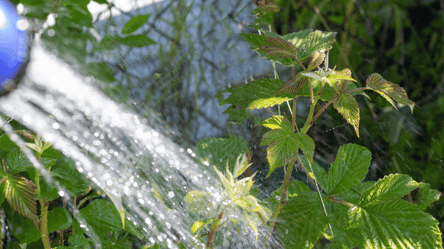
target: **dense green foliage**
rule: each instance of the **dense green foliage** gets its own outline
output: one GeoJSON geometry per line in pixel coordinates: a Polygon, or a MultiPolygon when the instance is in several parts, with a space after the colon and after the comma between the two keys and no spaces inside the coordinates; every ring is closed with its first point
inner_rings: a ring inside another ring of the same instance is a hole
{"type": "MultiPolygon", "coordinates": [[[[307,6],[311,4],[322,11],[315,16],[302,5],[297,5],[291,1],[278,1],[279,5],[288,7],[276,14],[278,7],[274,5],[261,6],[253,12],[257,17],[254,27],[260,32],[241,34],[254,50],[269,60],[293,69],[290,80],[273,79],[258,79],[246,85],[226,89],[227,98],[219,97],[220,104],[231,104],[226,112],[232,120],[243,121],[249,116],[248,110],[272,107],[286,102],[295,105],[297,99],[309,98],[311,108],[306,121],[296,120],[296,110],[289,108],[290,115],[275,115],[263,121],[256,119],[256,124],[269,129],[263,136],[260,145],[267,147],[268,177],[277,174],[277,168],[286,168],[285,179],[281,187],[264,199],[259,200],[253,179],[258,176],[251,174],[249,157],[238,155],[251,153],[242,137],[210,138],[200,141],[195,149],[201,163],[213,165],[222,185],[214,184],[222,198],[208,192],[190,191],[184,200],[188,209],[199,217],[190,228],[191,232],[211,248],[218,245],[215,236],[222,228],[250,229],[256,236],[265,228],[267,237],[276,235],[286,248],[441,248],[442,242],[438,221],[425,210],[440,198],[440,193],[424,182],[430,182],[434,188],[442,188],[443,182],[437,175],[442,175],[442,137],[430,134],[442,134],[442,120],[424,121],[419,129],[428,131],[419,142],[416,135],[403,127],[412,126],[412,115],[419,120],[443,116],[442,99],[432,102],[428,99],[421,111],[414,110],[415,103],[408,98],[405,90],[397,84],[387,81],[400,82],[406,78],[411,79],[406,84],[409,88],[424,75],[432,82],[440,82],[436,70],[442,67],[442,55],[425,56],[431,66],[414,73],[405,69],[420,60],[412,55],[428,49],[424,46],[417,48],[418,32],[435,38],[430,40],[428,51],[441,46],[433,27],[418,31],[412,21],[406,23],[411,33],[410,40],[404,37],[407,8],[401,2],[390,4],[387,15],[383,1],[372,6],[358,6],[362,9],[379,8],[384,18],[375,22],[376,30],[382,30],[381,40],[373,33],[373,40],[367,39],[368,33],[360,33],[355,30],[366,30],[365,24],[357,22],[356,26],[352,25],[358,18],[352,11],[354,2],[344,0],[342,5],[347,9],[322,1],[308,1],[307,6]],[[338,121],[342,116],[358,137],[375,139],[374,144],[366,144],[371,150],[385,146],[390,148],[385,155],[396,170],[388,170],[413,175],[389,174],[376,181],[364,181],[373,158],[370,151],[362,146],[354,144],[339,144],[335,159],[327,171],[314,160],[317,138],[312,125],[327,127],[324,112],[338,121]],[[383,109],[380,120],[385,132],[381,138],[386,144],[380,145],[370,116],[378,108],[387,105],[380,100],[386,99],[393,107],[383,109]],[[371,64],[362,59],[382,51],[400,61],[399,65],[391,67],[377,57],[371,64]],[[293,167],[301,168],[309,180],[308,184],[301,181],[291,180],[293,167]],[[398,40],[390,49],[384,49],[390,29],[395,29],[398,40]],[[357,95],[368,96],[363,90],[371,90],[384,98],[369,94],[375,102],[366,101],[364,109],[357,95]],[[314,30],[319,18],[327,32],[314,30]],[[356,51],[365,52],[350,62],[350,55],[356,51]],[[338,70],[329,68],[329,61],[337,61],[338,70]],[[419,143],[430,149],[418,151],[414,143],[419,143]],[[335,42],[336,34],[330,30],[341,30],[339,42],[335,42]],[[282,35],[271,31],[273,24],[282,35]],[[345,16],[338,15],[335,10],[347,12],[345,16]],[[401,49],[403,58],[395,58],[401,49]],[[303,23],[311,19],[308,29],[303,23]],[[298,14],[298,20],[292,20],[294,13],[298,14]],[[405,44],[410,45],[411,50],[405,51],[405,44]],[[369,71],[381,71],[367,76],[369,71]],[[320,101],[326,103],[319,108],[320,101]]],[[[126,248],[148,244],[133,223],[125,223],[125,214],[116,200],[112,200],[76,169],[75,165],[39,137],[13,121],[9,121],[31,149],[42,166],[69,191],[78,212],[66,208],[59,190],[47,183],[20,148],[12,142],[6,134],[0,135],[0,201],[15,241],[10,245],[27,244],[27,248],[49,248],[48,234],[53,234],[51,246],[61,248],[91,248],[98,242],[105,248],[126,248]],[[82,222],[94,231],[93,235],[84,229],[82,222]],[[24,231],[16,228],[27,226],[32,228],[24,231]]],[[[27,7],[26,16],[42,21],[51,13],[57,13],[60,22],[44,30],[41,37],[49,49],[57,49],[59,56],[73,64],[78,64],[80,73],[94,76],[102,82],[111,83],[117,81],[108,62],[85,62],[88,54],[110,51],[119,46],[139,47],[153,45],[155,41],[144,35],[133,35],[148,19],[150,15],[135,16],[119,31],[106,35],[99,43],[85,28],[92,27],[92,16],[86,8],[89,1],[62,0],[44,1],[16,0],[27,7]],[[56,36],[49,35],[49,29],[54,29],[56,36]],[[87,44],[92,44],[92,50],[87,49],[87,44]]],[[[122,86],[107,85],[104,89],[110,94],[122,94],[122,86]]],[[[408,95],[416,102],[425,91],[425,86],[408,95]]],[[[368,20],[377,20],[376,14],[369,14],[368,20]]],[[[435,217],[442,210],[433,210],[435,217]]],[[[94,0],[106,4],[107,0],[94,0]]]]}

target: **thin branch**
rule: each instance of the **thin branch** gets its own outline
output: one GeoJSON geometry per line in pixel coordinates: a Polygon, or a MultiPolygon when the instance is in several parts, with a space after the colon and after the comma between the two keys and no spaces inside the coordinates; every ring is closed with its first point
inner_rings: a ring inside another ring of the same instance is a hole
{"type": "Polygon", "coordinates": [[[313,178],[312,178],[307,170],[303,164],[300,160],[300,159],[296,154],[296,159],[298,163],[305,173],[307,177],[310,181],[311,183],[315,188],[318,193],[319,191],[319,190],[313,178]]]}
{"type": "Polygon", "coordinates": [[[343,204],[344,205],[351,206],[349,207],[353,207],[356,205],[340,200],[335,198],[331,196],[328,196],[328,200],[329,199],[332,201],[343,204]]]}
{"type": "Polygon", "coordinates": [[[326,109],[332,102],[333,104],[334,99],[332,99],[323,106],[314,117],[312,120],[309,125],[311,127],[317,119],[326,109]]]}

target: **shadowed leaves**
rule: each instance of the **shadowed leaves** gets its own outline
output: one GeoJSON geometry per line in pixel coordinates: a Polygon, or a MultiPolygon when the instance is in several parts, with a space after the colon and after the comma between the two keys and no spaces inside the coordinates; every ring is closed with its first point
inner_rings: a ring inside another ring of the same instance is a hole
{"type": "Polygon", "coordinates": [[[294,76],[287,82],[282,85],[274,94],[275,95],[282,93],[288,93],[295,94],[305,85],[307,81],[307,77],[301,74],[301,72],[294,76]]]}

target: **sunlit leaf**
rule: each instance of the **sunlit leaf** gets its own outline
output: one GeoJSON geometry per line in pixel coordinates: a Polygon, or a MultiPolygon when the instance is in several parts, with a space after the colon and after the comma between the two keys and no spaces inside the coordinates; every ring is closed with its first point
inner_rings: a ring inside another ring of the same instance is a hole
{"type": "Polygon", "coordinates": [[[325,191],[327,190],[328,182],[328,177],[327,173],[324,168],[321,167],[317,162],[313,160],[314,161],[310,164],[306,156],[300,155],[299,157],[302,163],[309,172],[310,176],[314,179],[315,179],[318,185],[325,191]]]}
{"type": "Polygon", "coordinates": [[[288,81],[283,84],[274,94],[275,95],[282,93],[288,93],[295,94],[308,82],[308,78],[301,74],[303,73],[299,72],[288,81]]]}
{"type": "Polygon", "coordinates": [[[426,183],[420,183],[420,190],[419,195],[418,206],[421,211],[425,211],[425,210],[431,203],[439,200],[441,196],[441,193],[438,191],[430,188],[430,184],[426,183]]]}
{"type": "Polygon", "coordinates": [[[330,196],[339,194],[351,188],[356,185],[364,179],[368,171],[368,167],[370,166],[371,159],[371,155],[370,151],[366,148],[355,144],[347,144],[340,147],[335,160],[329,170],[327,193],[330,196]]]}
{"type": "Polygon", "coordinates": [[[37,187],[30,181],[22,176],[18,175],[8,175],[7,179],[4,182],[4,189],[5,197],[8,202],[12,208],[24,217],[25,217],[32,221],[35,226],[39,228],[39,221],[37,216],[36,197],[36,191],[37,187]]]}
{"type": "Polygon", "coordinates": [[[292,124],[283,116],[277,115],[275,115],[263,121],[261,124],[263,126],[273,130],[276,129],[283,129],[290,133],[294,133],[293,132],[292,124]]]}
{"type": "Polygon", "coordinates": [[[312,248],[322,236],[328,227],[329,221],[328,217],[325,214],[323,204],[328,207],[330,206],[330,202],[322,193],[322,202],[318,193],[312,192],[301,195],[299,195],[287,201],[287,203],[282,210],[276,225],[279,236],[285,248],[312,248]]]}
{"type": "Polygon", "coordinates": [[[234,177],[236,178],[240,176],[251,164],[248,164],[248,162],[247,158],[244,154],[240,154],[236,160],[236,163],[233,172],[234,177]]]}
{"type": "Polygon", "coordinates": [[[307,67],[307,71],[310,71],[317,68],[318,67],[323,63],[326,56],[326,50],[324,49],[320,49],[322,50],[317,50],[313,52],[311,56],[307,67]]]}
{"type": "Polygon", "coordinates": [[[350,218],[348,226],[347,232],[359,238],[359,248],[432,248],[442,248],[441,233],[438,227],[438,223],[431,215],[421,212],[416,205],[407,202],[401,199],[393,199],[384,201],[380,200],[351,208],[348,214],[350,218]]]}
{"type": "Polygon", "coordinates": [[[193,234],[197,234],[201,229],[210,224],[213,222],[213,219],[210,219],[205,221],[201,221],[199,220],[194,222],[191,228],[191,233],[193,234]]]}
{"type": "Polygon", "coordinates": [[[353,126],[358,137],[359,137],[359,129],[360,115],[360,111],[359,106],[353,95],[349,94],[339,93],[341,94],[337,94],[333,102],[333,106],[344,118],[347,122],[353,126]]]}
{"type": "Polygon", "coordinates": [[[307,158],[309,159],[310,163],[313,163],[313,158],[315,147],[314,141],[313,140],[309,135],[302,133],[296,133],[295,135],[298,141],[298,146],[302,151],[307,158]]]}
{"type": "Polygon", "coordinates": [[[225,101],[235,106],[250,109],[257,109],[269,107],[282,103],[295,97],[291,94],[281,94],[276,96],[272,96],[279,88],[284,82],[280,80],[274,79],[259,79],[244,85],[237,86],[236,88],[228,88],[222,92],[231,93],[225,101]]]}
{"type": "Polygon", "coordinates": [[[21,150],[17,148],[13,148],[15,149],[10,150],[6,158],[6,162],[9,168],[11,174],[13,174],[25,171],[31,168],[33,168],[33,165],[21,150]]]}
{"type": "Polygon", "coordinates": [[[297,48],[295,47],[290,43],[280,38],[267,37],[261,44],[262,45],[258,47],[258,50],[263,51],[265,54],[281,58],[296,58],[297,56],[297,48]]]}
{"type": "Polygon", "coordinates": [[[372,73],[366,80],[367,87],[375,91],[385,98],[389,102],[390,102],[395,109],[398,109],[394,101],[404,105],[408,105],[413,113],[414,102],[410,101],[404,89],[398,85],[385,80],[384,80],[382,76],[376,73],[372,73]]]}
{"type": "Polygon", "coordinates": [[[319,30],[314,31],[310,29],[305,29],[307,30],[303,30],[285,35],[281,38],[293,44],[299,51],[298,58],[302,61],[307,60],[315,51],[323,49],[327,50],[331,49],[332,45],[335,41],[336,32],[319,31],[319,30]]]}
{"type": "Polygon", "coordinates": [[[365,191],[363,193],[360,200],[360,204],[365,205],[371,205],[379,203],[383,201],[389,201],[394,199],[401,198],[420,186],[420,184],[413,180],[410,176],[398,174],[391,174],[381,179],[375,184],[365,191]]]}
{"type": "Polygon", "coordinates": [[[126,23],[122,29],[122,34],[127,34],[131,33],[135,31],[141,27],[145,24],[146,24],[151,14],[147,14],[145,15],[138,15],[133,17],[126,23]]]}
{"type": "MultiPolygon", "coordinates": [[[[311,192],[310,188],[301,181],[295,180],[291,180],[287,191],[288,198],[291,199],[297,196],[307,193],[311,192]]],[[[266,200],[266,201],[268,205],[267,206],[273,210],[275,209],[277,205],[280,201],[280,199],[282,192],[282,187],[284,186],[280,186],[277,190],[273,191],[270,195],[266,200]]]]}
{"type": "Polygon", "coordinates": [[[86,179],[85,175],[81,174],[76,168],[75,163],[71,160],[67,160],[62,163],[59,167],[51,171],[51,173],[55,178],[57,180],[71,193],[75,195],[82,193],[88,189],[90,182],[86,179]]]}
{"type": "Polygon", "coordinates": [[[285,166],[290,160],[294,159],[299,150],[298,143],[298,137],[293,133],[283,129],[277,129],[275,130],[271,130],[264,134],[260,146],[264,145],[268,145],[267,150],[267,159],[269,163],[269,171],[267,177],[275,170],[280,167],[285,166]]]}

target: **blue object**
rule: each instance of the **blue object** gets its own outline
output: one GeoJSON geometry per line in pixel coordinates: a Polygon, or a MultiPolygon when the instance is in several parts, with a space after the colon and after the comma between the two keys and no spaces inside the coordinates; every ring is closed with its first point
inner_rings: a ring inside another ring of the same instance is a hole
{"type": "Polygon", "coordinates": [[[20,21],[20,17],[16,11],[15,7],[10,4],[5,0],[0,0],[0,96],[10,91],[19,82],[15,79],[21,68],[27,61],[28,46],[27,44],[28,40],[26,32],[22,27],[27,24],[25,19],[20,21]]]}

